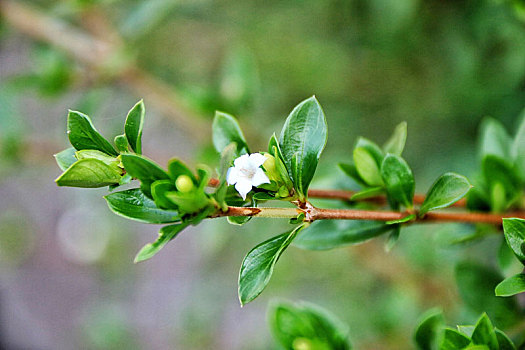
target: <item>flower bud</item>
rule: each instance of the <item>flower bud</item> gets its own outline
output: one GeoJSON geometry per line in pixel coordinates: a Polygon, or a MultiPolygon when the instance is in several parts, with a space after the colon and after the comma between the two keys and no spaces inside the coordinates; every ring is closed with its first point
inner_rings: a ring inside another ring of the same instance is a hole
{"type": "Polygon", "coordinates": [[[263,167],[265,171],[265,172],[269,179],[277,183],[282,182],[282,180],[275,166],[275,158],[271,155],[268,153],[263,153],[266,158],[265,162],[263,163],[263,167]]]}
{"type": "Polygon", "coordinates": [[[180,175],[176,180],[175,184],[178,190],[179,191],[183,193],[187,193],[193,190],[194,186],[193,182],[189,176],[185,175],[180,175]]]}

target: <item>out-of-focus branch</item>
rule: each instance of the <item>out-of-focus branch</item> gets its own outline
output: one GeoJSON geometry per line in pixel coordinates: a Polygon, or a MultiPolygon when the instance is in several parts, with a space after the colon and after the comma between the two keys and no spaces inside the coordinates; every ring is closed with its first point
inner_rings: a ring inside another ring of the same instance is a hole
{"type": "Polygon", "coordinates": [[[188,108],[171,86],[142,70],[130,59],[120,59],[125,49],[117,43],[122,41],[113,37],[104,38],[91,35],[65,22],[47,15],[29,5],[10,0],[1,0],[0,5],[0,14],[9,25],[36,40],[45,42],[61,50],[78,62],[114,81],[123,85],[131,90],[137,95],[149,102],[165,116],[171,118],[182,129],[198,142],[209,139],[209,127],[195,112],[188,108]]]}

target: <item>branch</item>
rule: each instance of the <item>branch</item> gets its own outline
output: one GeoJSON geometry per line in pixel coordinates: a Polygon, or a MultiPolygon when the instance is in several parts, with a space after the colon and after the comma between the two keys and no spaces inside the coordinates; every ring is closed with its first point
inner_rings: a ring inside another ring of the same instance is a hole
{"type": "MultiPolygon", "coordinates": [[[[285,218],[289,219],[296,218],[300,213],[305,213],[305,221],[328,220],[359,220],[390,221],[401,220],[412,214],[405,212],[356,210],[350,209],[328,209],[316,208],[310,205],[305,209],[296,208],[236,207],[230,206],[226,212],[219,212],[211,217],[242,216],[272,218],[285,218]]],[[[503,218],[521,218],[525,219],[525,212],[516,212],[512,213],[498,214],[475,212],[431,212],[421,218],[417,217],[409,223],[453,222],[501,224],[503,218]]]]}
{"type": "Polygon", "coordinates": [[[198,142],[209,139],[209,128],[196,113],[188,108],[172,87],[139,68],[133,60],[122,59],[124,50],[120,40],[114,36],[106,37],[97,37],[78,29],[65,22],[47,15],[36,9],[16,1],[8,0],[1,0],[0,5],[0,14],[7,23],[26,35],[51,45],[62,51],[78,62],[103,75],[105,79],[109,78],[126,86],[136,94],[150,101],[162,114],[171,118],[188,134],[198,142]]]}

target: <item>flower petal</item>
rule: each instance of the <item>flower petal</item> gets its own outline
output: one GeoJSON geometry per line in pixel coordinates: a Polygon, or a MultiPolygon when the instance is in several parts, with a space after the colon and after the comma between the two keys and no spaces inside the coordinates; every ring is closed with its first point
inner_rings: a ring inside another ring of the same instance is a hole
{"type": "Polygon", "coordinates": [[[250,181],[246,179],[239,179],[239,181],[235,184],[235,188],[239,194],[240,194],[244,201],[246,199],[246,195],[252,190],[252,185],[250,181]]]}
{"type": "Polygon", "coordinates": [[[226,179],[228,185],[232,185],[236,183],[239,179],[240,174],[238,169],[234,167],[230,167],[227,172],[226,179]]]}
{"type": "Polygon", "coordinates": [[[254,153],[249,156],[249,160],[250,164],[253,168],[258,168],[266,161],[266,157],[263,155],[259,153],[254,153]]]}
{"type": "Polygon", "coordinates": [[[249,155],[247,154],[245,154],[239,157],[234,160],[234,166],[237,168],[244,168],[248,167],[249,161],[249,155]]]}
{"type": "Polygon", "coordinates": [[[268,177],[261,168],[258,168],[255,173],[253,177],[252,176],[251,184],[256,187],[260,185],[265,183],[269,184],[270,182],[269,178],[268,177]]]}

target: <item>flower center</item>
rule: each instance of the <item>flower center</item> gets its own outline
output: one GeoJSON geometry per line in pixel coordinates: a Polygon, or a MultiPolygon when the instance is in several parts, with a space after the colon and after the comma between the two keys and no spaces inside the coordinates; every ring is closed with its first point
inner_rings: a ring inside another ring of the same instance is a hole
{"type": "Polygon", "coordinates": [[[243,168],[239,170],[243,175],[250,178],[254,176],[255,174],[256,169],[247,168],[243,168]]]}

